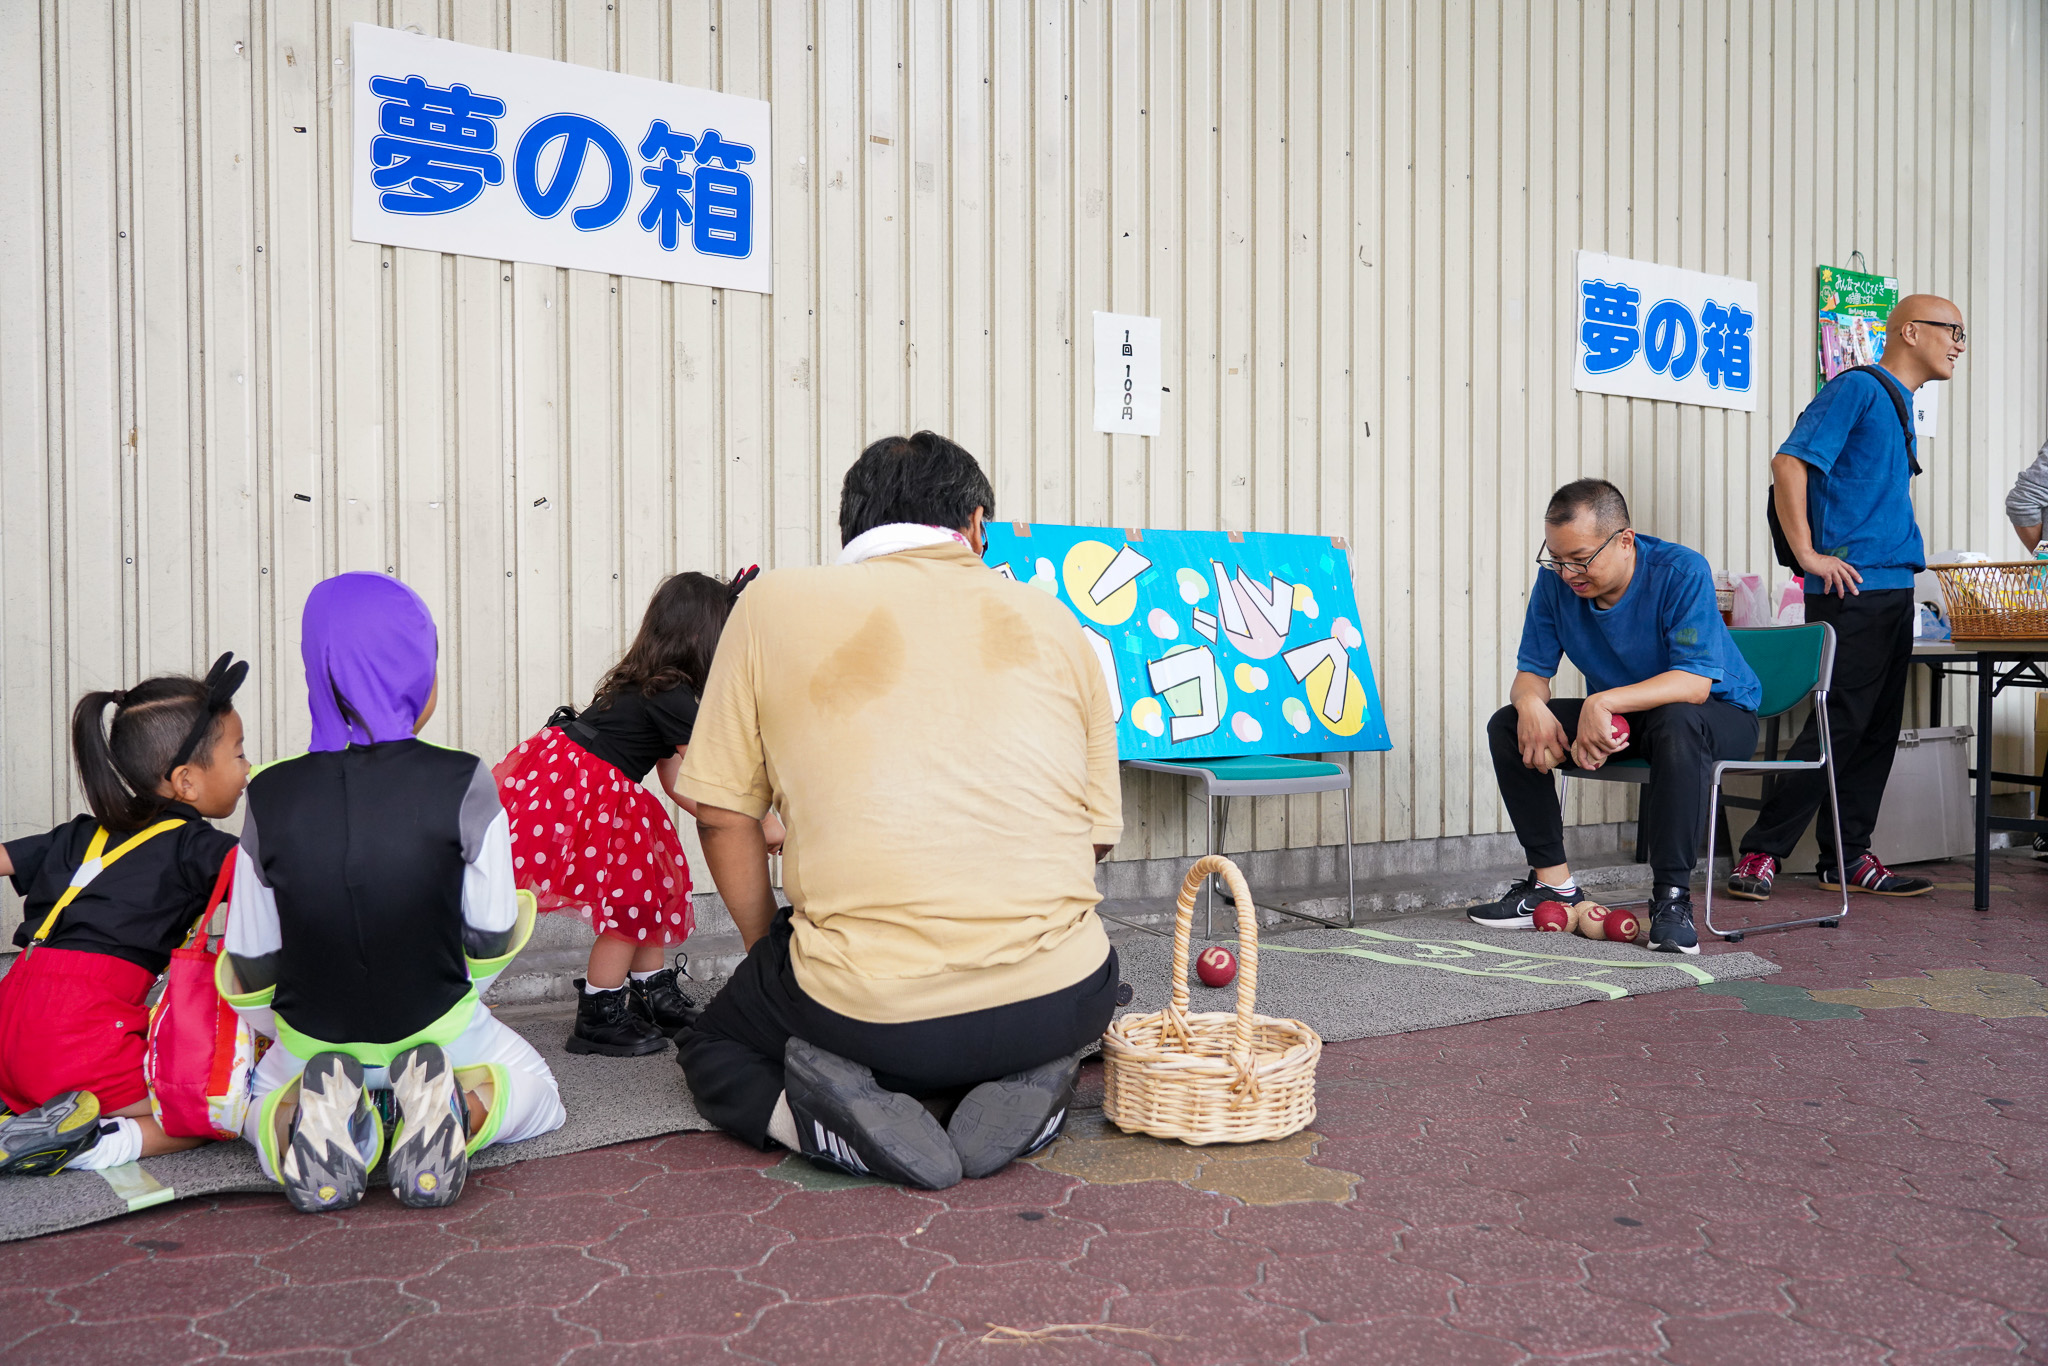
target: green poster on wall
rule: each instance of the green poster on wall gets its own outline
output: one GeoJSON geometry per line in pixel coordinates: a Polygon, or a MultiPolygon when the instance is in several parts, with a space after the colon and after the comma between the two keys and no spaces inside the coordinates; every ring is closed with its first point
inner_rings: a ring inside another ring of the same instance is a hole
{"type": "Polygon", "coordinates": [[[1898,279],[1829,266],[1818,267],[1818,314],[1817,389],[1845,369],[1879,362],[1884,350],[1886,317],[1899,298],[1898,279]]]}

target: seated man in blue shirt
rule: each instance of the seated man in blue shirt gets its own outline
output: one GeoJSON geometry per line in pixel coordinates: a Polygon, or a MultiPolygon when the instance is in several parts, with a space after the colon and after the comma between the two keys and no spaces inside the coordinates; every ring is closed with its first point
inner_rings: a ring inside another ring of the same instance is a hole
{"type": "Polygon", "coordinates": [[[1567,863],[1554,768],[1597,769],[1617,753],[1647,760],[1651,771],[1639,815],[1654,875],[1649,946],[1662,952],[1698,953],[1689,886],[1705,834],[1707,793],[1714,761],[1751,758],[1756,745],[1761,687],[1719,615],[1716,592],[1706,560],[1690,549],[1633,531],[1621,491],[1603,479],[1580,479],[1557,490],[1546,511],[1544,569],[1530,595],[1509,705],[1493,716],[1487,729],[1499,788],[1532,869],[1502,900],[1469,911],[1472,922],[1495,928],[1529,928],[1535,906],[1550,900],[1571,904],[1584,900],[1567,863]],[[1550,685],[1563,655],[1583,672],[1591,692],[1585,699],[1553,699],[1550,685]],[[1613,719],[1628,716],[1627,742],[1615,743],[1613,719]]]}
{"type": "MultiPolygon", "coordinates": [[[[1912,503],[1911,479],[1921,472],[1909,418],[1912,393],[1929,380],[1950,380],[1967,343],[1962,317],[1954,302],[1918,293],[1900,300],[1889,316],[1880,366],[1841,374],[1824,386],[1802,413],[1772,461],[1773,501],[1790,553],[1804,572],[1805,620],[1832,624],[1838,641],[1828,707],[1843,850],[1835,850],[1833,822],[1818,822],[1819,883],[1829,891],[1842,888],[1845,864],[1849,890],[1899,897],[1923,895],[1934,889],[1929,879],[1893,873],[1869,847],[1897,748],[1912,655],[1914,574],[1925,568],[1923,544],[1912,503]]],[[[1741,844],[1741,857],[1726,888],[1731,896],[1768,900],[1776,876],[1825,799],[1825,774],[1812,770],[1780,779],[1741,844]]],[[[1810,762],[1820,756],[1817,723],[1811,716],[1786,757],[1810,762]]]]}

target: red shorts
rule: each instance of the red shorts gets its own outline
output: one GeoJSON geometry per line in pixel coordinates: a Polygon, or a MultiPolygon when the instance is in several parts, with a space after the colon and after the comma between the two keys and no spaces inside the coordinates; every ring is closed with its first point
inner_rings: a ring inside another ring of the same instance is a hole
{"type": "Polygon", "coordinates": [[[41,946],[19,959],[0,981],[0,1103],[18,1114],[73,1089],[93,1091],[103,1113],[111,1113],[148,1098],[143,1069],[149,1013],[143,1001],[157,978],[145,968],[110,955],[41,946]]]}

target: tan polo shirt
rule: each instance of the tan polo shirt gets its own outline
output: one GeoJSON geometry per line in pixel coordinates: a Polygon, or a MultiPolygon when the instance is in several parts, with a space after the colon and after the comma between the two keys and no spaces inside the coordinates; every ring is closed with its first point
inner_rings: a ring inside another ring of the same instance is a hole
{"type": "Polygon", "coordinates": [[[1115,843],[1122,827],[1113,715],[1101,669],[1073,616],[1055,598],[991,572],[962,544],[950,542],[848,565],[771,571],[745,589],[722,635],[680,775],[679,790],[696,800],[759,817],[773,804],[788,827],[782,873],[794,913],[793,968],[805,992],[835,1012],[878,1024],[922,1020],[1013,1003],[1071,986],[1101,968],[1109,945],[1096,913],[1093,845],[1115,843]]]}

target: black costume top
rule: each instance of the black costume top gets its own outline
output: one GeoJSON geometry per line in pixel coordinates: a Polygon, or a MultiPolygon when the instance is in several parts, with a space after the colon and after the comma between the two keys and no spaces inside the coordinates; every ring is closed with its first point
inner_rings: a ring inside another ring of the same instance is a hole
{"type": "MultiPolygon", "coordinates": [[[[218,830],[189,805],[173,802],[155,819],[185,819],[186,825],[153,837],[108,866],[70,902],[43,942],[49,947],[111,955],[160,975],[203,911],[223,863],[235,846],[234,837],[218,830]]],[[[48,833],[7,841],[4,846],[14,869],[11,881],[25,903],[24,919],[12,938],[17,947],[26,947],[41,922],[68,887],[100,825],[92,816],[82,815],[48,833]]],[[[111,852],[136,832],[110,832],[106,852],[111,852]]]]}
{"type": "Polygon", "coordinates": [[[641,782],[658,761],[674,754],[676,747],[689,743],[698,709],[698,698],[686,683],[648,696],[631,689],[609,694],[572,719],[563,720],[559,726],[582,748],[615,766],[633,782],[641,782]]]}
{"type": "Polygon", "coordinates": [[[278,1017],[302,1034],[333,1043],[390,1043],[418,1032],[451,1010],[472,988],[465,956],[465,919],[475,928],[506,931],[515,915],[506,821],[489,770],[475,755],[406,739],[308,754],[265,767],[251,779],[241,848],[270,896],[244,898],[238,884],[227,942],[248,987],[266,976],[277,984],[273,1004],[278,1017]],[[508,885],[480,894],[475,882],[499,861],[508,885]],[[487,839],[503,846],[498,859],[484,859],[487,839]]]}

